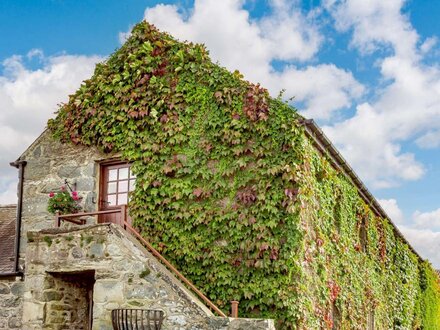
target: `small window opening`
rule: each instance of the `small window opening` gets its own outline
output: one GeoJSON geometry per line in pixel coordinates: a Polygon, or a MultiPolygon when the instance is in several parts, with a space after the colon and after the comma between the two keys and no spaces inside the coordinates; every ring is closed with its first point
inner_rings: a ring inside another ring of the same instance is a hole
{"type": "Polygon", "coordinates": [[[362,252],[366,252],[367,250],[367,236],[366,221],[365,217],[362,217],[362,219],[359,231],[360,244],[362,252]]]}

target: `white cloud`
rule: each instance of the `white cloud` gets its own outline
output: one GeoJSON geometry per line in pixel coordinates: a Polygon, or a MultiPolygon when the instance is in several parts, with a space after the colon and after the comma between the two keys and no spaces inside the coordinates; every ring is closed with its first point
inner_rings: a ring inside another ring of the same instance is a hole
{"type": "Polygon", "coordinates": [[[9,162],[14,161],[25,149],[44,129],[48,118],[52,117],[59,103],[67,100],[69,94],[74,92],[79,86],[81,81],[91,76],[95,65],[102,58],[95,56],[84,56],[62,55],[45,57],[41,50],[32,50],[27,54],[26,58],[36,58],[40,59],[42,67],[34,70],[28,69],[25,64],[25,57],[19,56],[13,56],[2,62],[4,75],[0,76],[0,103],[2,107],[0,114],[0,128],[2,135],[0,142],[0,184],[1,190],[0,203],[16,203],[15,191],[16,170],[9,166],[9,162]]]}
{"type": "Polygon", "coordinates": [[[126,32],[119,32],[118,37],[119,41],[121,45],[125,43],[130,36],[131,34],[132,28],[133,30],[133,26],[132,24],[126,32]]]}
{"type": "Polygon", "coordinates": [[[272,11],[259,20],[250,19],[248,12],[242,8],[243,1],[233,0],[222,1],[210,0],[197,0],[190,15],[180,13],[176,5],[159,5],[145,10],[145,19],[178,38],[206,44],[214,60],[231,70],[239,69],[248,80],[261,83],[274,95],[278,95],[280,90],[285,89],[287,97],[295,96],[295,100],[305,104],[304,114],[316,118],[330,119],[338,110],[350,107],[354,99],[362,95],[364,89],[348,71],[338,68],[332,64],[309,65],[301,69],[291,63],[282,71],[275,71],[271,64],[273,60],[304,62],[313,61],[323,41],[318,25],[315,21],[316,12],[312,11],[306,15],[302,13],[297,2],[279,0],[270,2],[272,11]]]}
{"type": "Polygon", "coordinates": [[[397,203],[396,199],[379,199],[378,201],[390,218],[395,224],[399,224],[403,223],[404,219],[404,216],[397,203]]]}
{"type": "Polygon", "coordinates": [[[326,0],[324,3],[327,9],[331,12],[335,19],[335,25],[338,30],[343,31],[353,30],[353,37],[351,41],[352,46],[357,48],[364,53],[370,53],[385,46],[391,46],[398,57],[414,58],[415,53],[415,47],[418,40],[417,32],[412,27],[407,16],[401,13],[405,0],[365,0],[361,1],[353,0],[326,0]]]}
{"type": "Polygon", "coordinates": [[[431,130],[427,132],[421,136],[416,140],[417,145],[423,148],[429,149],[430,148],[436,148],[440,146],[440,129],[436,130],[431,130]]]}
{"type": "Polygon", "coordinates": [[[430,51],[436,46],[438,42],[438,38],[436,37],[429,37],[424,41],[420,47],[420,51],[424,54],[428,53],[430,51]]]}
{"type": "Polygon", "coordinates": [[[0,181],[0,205],[12,204],[16,204],[17,202],[17,180],[15,179],[7,179],[3,177],[0,181]]]}
{"type": "Polygon", "coordinates": [[[414,212],[413,217],[413,219],[417,227],[424,228],[430,228],[435,229],[435,230],[440,232],[440,207],[439,209],[429,212],[422,212],[418,211],[414,212]]]}
{"type": "Polygon", "coordinates": [[[263,86],[272,86],[272,90],[276,91],[285,88],[287,96],[294,96],[297,101],[304,102],[305,108],[300,113],[308,118],[330,119],[334,113],[339,109],[349,108],[352,105],[353,99],[360,97],[364,91],[364,87],[356,81],[351,72],[337,68],[334,64],[320,64],[313,66],[308,66],[303,69],[298,69],[293,66],[289,66],[281,73],[273,72],[260,80],[263,82],[263,86]]]}
{"type": "Polygon", "coordinates": [[[392,54],[378,61],[383,83],[375,88],[375,98],[371,101],[358,105],[354,116],[345,120],[323,128],[340,148],[342,153],[365,180],[377,188],[384,188],[397,185],[403,180],[419,180],[426,170],[413,153],[403,151],[402,145],[422,135],[416,142],[422,147],[437,147],[438,143],[434,141],[440,128],[440,71],[437,65],[428,66],[423,63],[423,53],[436,43],[429,38],[418,50],[419,36],[411,25],[406,15],[402,14],[402,7],[405,1],[397,0],[383,1],[379,0],[357,1],[329,1],[324,3],[335,19],[336,27],[342,31],[353,30],[352,45],[362,52],[388,49],[392,50],[392,54]]]}

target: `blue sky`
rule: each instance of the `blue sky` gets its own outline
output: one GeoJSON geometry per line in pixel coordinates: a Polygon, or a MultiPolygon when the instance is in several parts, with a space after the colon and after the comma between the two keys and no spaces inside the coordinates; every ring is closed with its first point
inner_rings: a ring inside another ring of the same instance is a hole
{"type": "Polygon", "coordinates": [[[181,39],[205,43],[213,59],[229,69],[239,69],[248,80],[262,83],[274,95],[284,88],[286,98],[295,96],[293,103],[302,114],[318,122],[418,251],[440,268],[440,106],[440,1],[368,0],[309,0],[299,1],[275,0],[271,1],[205,0],[194,1],[90,0],[2,0],[0,4],[0,127],[4,136],[0,144],[0,203],[13,203],[17,175],[7,164],[15,159],[38,135],[59,104],[78,87],[81,81],[91,75],[95,63],[102,60],[119,47],[133,25],[144,18],[181,39]]]}

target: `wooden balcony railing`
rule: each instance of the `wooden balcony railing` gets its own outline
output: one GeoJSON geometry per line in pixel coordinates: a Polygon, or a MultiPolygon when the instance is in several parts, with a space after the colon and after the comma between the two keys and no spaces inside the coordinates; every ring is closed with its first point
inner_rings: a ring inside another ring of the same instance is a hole
{"type": "Polygon", "coordinates": [[[127,213],[127,205],[121,205],[120,208],[99,211],[93,212],[84,212],[72,214],[56,214],[55,219],[55,223],[56,227],[60,227],[62,222],[63,221],[72,223],[78,225],[83,225],[87,223],[87,219],[91,217],[97,217],[96,223],[114,223],[123,226],[125,222],[131,224],[131,220],[127,213]]]}
{"type": "MultiPolygon", "coordinates": [[[[136,237],[149,251],[152,254],[164,264],[170,271],[190,288],[209,308],[222,317],[228,317],[199,290],[164,257],[146,240],[141,235],[131,224],[131,219],[128,215],[126,205],[123,205],[119,208],[93,212],[87,212],[72,214],[57,214],[55,218],[55,223],[56,227],[60,227],[62,221],[73,223],[77,225],[85,225],[88,218],[95,216],[97,217],[97,223],[114,223],[119,225],[125,229],[129,233],[136,237]]],[[[238,312],[233,309],[232,317],[237,317],[238,312]]]]}

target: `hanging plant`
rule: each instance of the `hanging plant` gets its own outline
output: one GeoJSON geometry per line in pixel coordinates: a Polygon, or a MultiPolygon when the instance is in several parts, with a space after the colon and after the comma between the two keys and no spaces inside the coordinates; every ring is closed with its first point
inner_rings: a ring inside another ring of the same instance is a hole
{"type": "Polygon", "coordinates": [[[52,214],[58,213],[62,214],[66,214],[77,213],[83,209],[80,205],[81,198],[75,190],[70,192],[66,190],[65,186],[62,186],[60,191],[55,193],[56,192],[50,192],[47,210],[52,214]]]}

